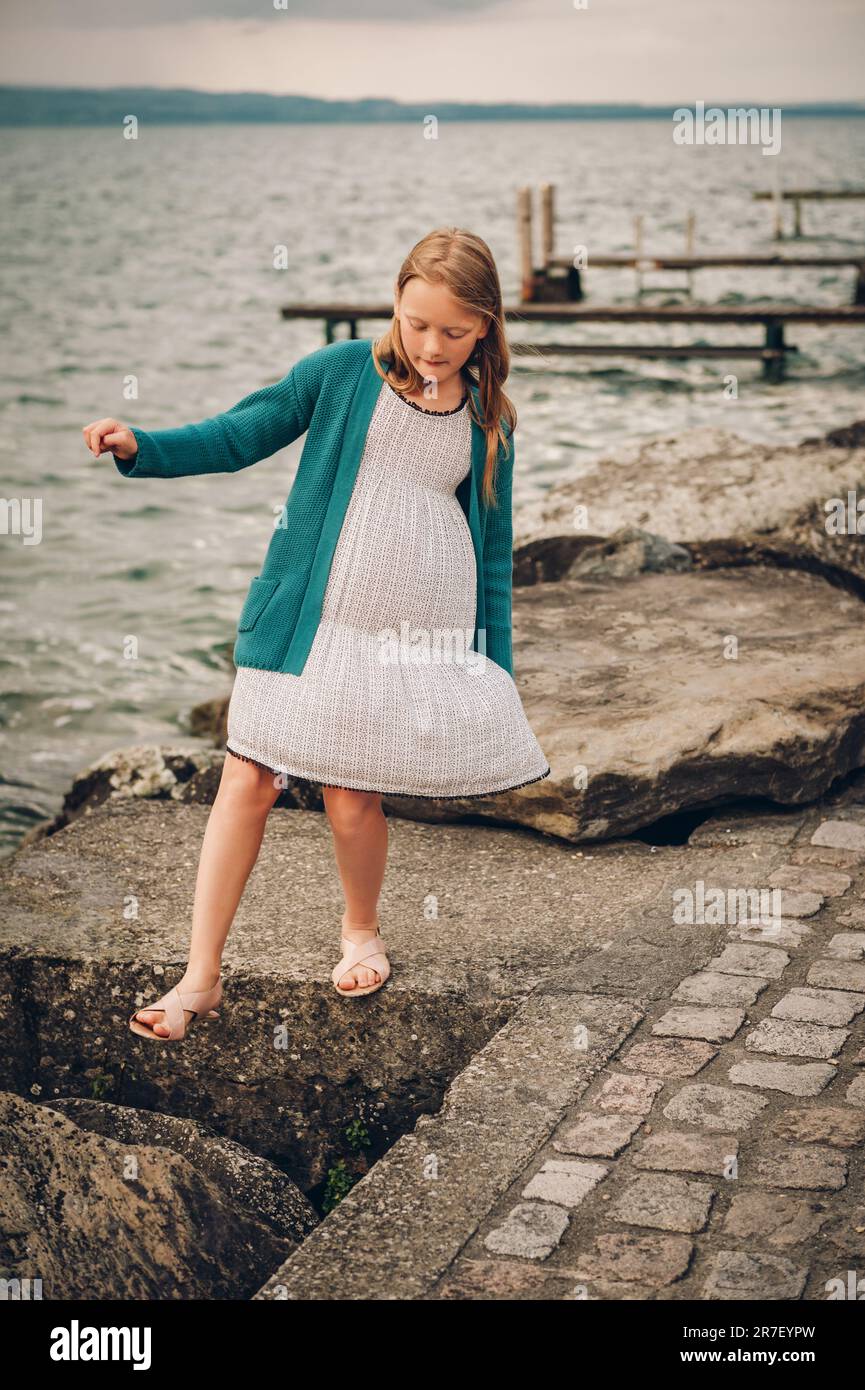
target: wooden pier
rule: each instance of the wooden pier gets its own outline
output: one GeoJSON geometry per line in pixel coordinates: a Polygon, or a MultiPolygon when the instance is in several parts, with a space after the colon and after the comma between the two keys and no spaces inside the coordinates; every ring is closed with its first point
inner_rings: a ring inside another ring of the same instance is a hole
{"type": "MultiPolygon", "coordinates": [[[[582,274],[586,269],[632,269],[637,273],[636,292],[639,297],[647,292],[643,285],[643,274],[655,271],[687,272],[687,293],[692,293],[694,272],[700,269],[754,269],[805,268],[818,270],[849,267],[856,271],[852,301],[854,305],[865,305],[865,251],[841,254],[815,255],[696,254],[694,250],[696,218],[692,211],[687,214],[685,225],[685,249],[683,255],[646,253],[643,248],[643,218],[639,215],[634,218],[634,252],[624,254],[590,253],[587,247],[578,248],[579,254],[570,258],[556,256],[554,252],[555,230],[554,185],[545,184],[540,187],[541,235],[540,265],[536,265],[533,248],[531,189],[525,188],[518,192],[517,217],[521,267],[521,295],[526,302],[576,302],[585,296],[582,274]]],[[[668,291],[681,292],[681,286],[663,286],[668,291]]]]}
{"type": "Polygon", "coordinates": [[[799,189],[783,190],[759,190],[751,195],[753,199],[759,201],[770,201],[775,204],[774,237],[779,240],[784,238],[782,208],[783,202],[794,202],[794,227],[792,235],[797,238],[802,236],[802,202],[861,199],[865,198],[865,189],[799,189]]]}
{"type": "MultiPolygon", "coordinates": [[[[604,357],[627,356],[646,358],[750,358],[762,361],[765,380],[776,383],[784,379],[786,357],[798,350],[784,339],[787,324],[865,326],[865,306],[809,307],[776,304],[747,306],[689,305],[666,306],[624,305],[597,306],[580,303],[524,303],[504,307],[506,321],[521,323],[539,322],[561,324],[602,323],[645,323],[656,324],[699,323],[763,327],[764,343],[666,345],[662,344],[556,343],[508,342],[514,355],[529,355],[542,360],[545,356],[574,355],[604,357]]],[[[363,303],[332,302],[285,305],[280,312],[284,319],[318,319],[324,322],[326,343],[335,340],[334,328],[347,324],[350,337],[357,337],[360,321],[390,320],[393,314],[393,302],[363,303]]]]}
{"type": "MultiPolygon", "coordinates": [[[[764,379],[774,383],[784,380],[787,357],[798,350],[784,338],[789,324],[865,326],[865,251],[856,255],[817,256],[697,255],[694,250],[695,218],[690,212],[686,219],[685,254],[647,257],[642,252],[643,218],[635,218],[635,251],[633,255],[583,255],[587,248],[579,246],[580,257],[569,260],[555,256],[554,185],[541,185],[541,264],[538,268],[533,254],[531,189],[523,187],[516,196],[521,288],[521,303],[504,306],[505,321],[525,324],[536,322],[559,324],[618,323],[736,325],[763,328],[763,342],[665,344],[588,342],[508,342],[511,353],[541,360],[556,355],[598,357],[753,359],[761,361],[764,379]],[[696,270],[712,268],[854,267],[858,273],[853,304],[827,307],[786,304],[725,305],[689,303],[651,307],[643,303],[602,305],[584,304],[580,270],[588,264],[600,268],[632,268],[641,276],[646,269],[685,270],[690,278],[696,270]]],[[[359,321],[392,319],[393,302],[363,303],[332,302],[285,305],[280,312],[284,319],[322,319],[327,343],[335,341],[335,329],[344,323],[351,338],[357,337],[359,321]]],[[[860,196],[850,191],[837,196],[860,196]]]]}
{"type": "MultiPolygon", "coordinates": [[[[865,305],[865,255],[835,255],[825,256],[803,255],[795,256],[769,255],[656,255],[599,254],[588,256],[586,269],[633,269],[640,275],[653,271],[683,271],[689,274],[689,292],[691,288],[691,276],[695,270],[724,268],[747,269],[763,269],[800,268],[819,269],[851,267],[857,272],[852,301],[853,305],[865,305]]],[[[554,258],[547,264],[551,266],[574,271],[569,287],[574,299],[581,300],[585,292],[580,268],[563,258],[554,258]]],[[[637,292],[642,293],[642,284],[638,282],[637,292]]]]}

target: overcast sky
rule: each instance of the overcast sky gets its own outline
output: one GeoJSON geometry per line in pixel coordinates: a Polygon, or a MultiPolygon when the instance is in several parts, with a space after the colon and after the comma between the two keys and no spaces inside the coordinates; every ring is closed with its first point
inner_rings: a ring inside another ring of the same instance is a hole
{"type": "Polygon", "coordinates": [[[121,0],[0,0],[0,82],[93,87],[150,85],[232,91],[252,90],[337,98],[384,97],[432,104],[437,100],[712,102],[756,100],[761,104],[865,98],[865,0],[589,0],[582,10],[571,0],[123,0],[121,0]]]}

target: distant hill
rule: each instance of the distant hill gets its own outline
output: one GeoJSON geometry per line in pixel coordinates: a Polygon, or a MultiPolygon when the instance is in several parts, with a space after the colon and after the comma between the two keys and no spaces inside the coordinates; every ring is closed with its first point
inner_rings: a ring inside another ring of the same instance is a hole
{"type": "MultiPolygon", "coordinates": [[[[551,104],[428,102],[422,105],[405,104],[385,98],[368,98],[352,101],[334,101],[303,96],[260,93],[231,93],[145,87],[98,89],[24,86],[0,86],[0,126],[62,126],[119,124],[129,113],[151,124],[224,122],[281,123],[347,123],[418,122],[431,113],[440,119],[482,121],[523,120],[670,119],[676,105],[598,104],[551,104]]],[[[783,116],[865,116],[865,103],[816,103],[782,106],[783,116]]],[[[724,106],[752,106],[760,103],[735,101],[724,106]]]]}

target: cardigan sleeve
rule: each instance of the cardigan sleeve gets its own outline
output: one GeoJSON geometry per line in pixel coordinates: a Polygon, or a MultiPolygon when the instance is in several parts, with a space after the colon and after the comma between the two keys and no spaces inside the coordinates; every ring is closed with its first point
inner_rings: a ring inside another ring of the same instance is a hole
{"type": "Polygon", "coordinates": [[[512,483],[515,452],[512,434],[508,437],[509,453],[507,457],[500,456],[494,483],[498,505],[490,509],[485,531],[483,552],[486,628],[486,654],[513,677],[512,642],[512,587],[513,563],[512,483]]]}
{"type": "Polygon", "coordinates": [[[194,424],[152,431],[132,428],[139,448],[132,459],[122,460],[114,456],[116,467],[124,477],[176,477],[208,473],[235,472],[271,455],[295,440],[308,429],[321,383],[323,353],[326,347],[305,356],[279,381],[251,393],[224,412],[194,424]]]}

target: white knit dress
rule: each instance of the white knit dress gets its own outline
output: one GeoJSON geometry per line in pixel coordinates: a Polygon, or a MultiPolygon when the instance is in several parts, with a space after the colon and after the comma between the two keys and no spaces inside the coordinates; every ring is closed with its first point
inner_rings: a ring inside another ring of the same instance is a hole
{"type": "Polygon", "coordinates": [[[434,413],[406,400],[383,381],[331,565],[318,629],[300,675],[239,666],[228,710],[228,751],[267,769],[327,785],[415,797],[460,798],[489,795],[544,778],[551,770],[528,722],[513,677],[491,659],[470,649],[475,624],[476,564],[470,529],[455,491],[471,467],[471,423],[466,398],[452,411],[434,413]]]}

